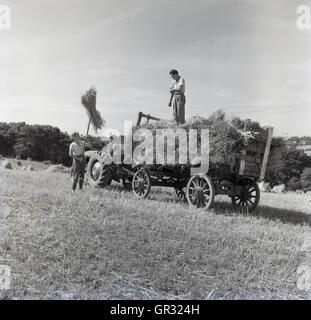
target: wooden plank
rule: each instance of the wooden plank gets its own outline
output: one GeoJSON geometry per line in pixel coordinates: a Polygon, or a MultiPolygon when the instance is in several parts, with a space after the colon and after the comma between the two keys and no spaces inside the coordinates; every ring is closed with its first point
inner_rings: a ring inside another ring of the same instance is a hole
{"type": "Polygon", "coordinates": [[[261,156],[255,155],[251,155],[247,154],[246,159],[245,158],[246,162],[250,162],[255,164],[257,165],[262,163],[263,159],[263,155],[261,156]]]}
{"type": "Polygon", "coordinates": [[[260,171],[261,171],[259,167],[252,168],[248,167],[246,167],[245,170],[245,172],[251,172],[257,175],[258,176],[260,175],[260,171]]]}
{"type": "Polygon", "coordinates": [[[249,144],[247,148],[248,151],[251,152],[264,154],[265,150],[265,143],[259,142],[253,142],[249,144]]]}
{"type": "Polygon", "coordinates": [[[264,180],[266,170],[269,156],[272,139],[273,133],[273,128],[271,127],[269,127],[268,132],[268,139],[267,137],[266,147],[262,164],[260,176],[260,180],[264,180]]]}
{"type": "Polygon", "coordinates": [[[247,152],[247,149],[243,149],[240,162],[239,175],[243,175],[244,174],[245,166],[245,160],[247,152]]]}
{"type": "Polygon", "coordinates": [[[254,162],[249,161],[245,161],[245,167],[254,168],[260,168],[260,165],[259,165],[254,162]]]}
{"type": "Polygon", "coordinates": [[[253,175],[258,177],[260,174],[260,168],[256,167],[250,167],[246,165],[245,167],[244,174],[247,172],[251,172],[255,174],[253,175]]]}
{"type": "Polygon", "coordinates": [[[244,176],[252,177],[257,178],[258,178],[258,177],[260,174],[260,170],[254,171],[256,170],[247,170],[244,172],[244,176]]]}

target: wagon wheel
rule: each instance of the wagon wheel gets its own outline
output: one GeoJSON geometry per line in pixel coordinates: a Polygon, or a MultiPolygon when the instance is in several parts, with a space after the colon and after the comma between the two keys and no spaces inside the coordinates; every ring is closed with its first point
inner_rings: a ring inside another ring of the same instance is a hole
{"type": "Polygon", "coordinates": [[[260,191],[259,187],[257,183],[253,181],[249,183],[241,186],[241,191],[239,195],[236,195],[232,197],[231,196],[233,207],[242,211],[250,212],[254,211],[257,207],[259,203],[260,199],[260,191]]]}
{"type": "Polygon", "coordinates": [[[180,200],[184,202],[186,201],[186,195],[185,188],[182,188],[174,187],[174,192],[177,199],[180,200]]]}
{"type": "Polygon", "coordinates": [[[212,179],[205,175],[193,175],[189,180],[186,189],[186,197],[188,204],[192,207],[200,208],[209,209],[213,203],[215,195],[215,191],[212,179]]]}
{"type": "Polygon", "coordinates": [[[149,174],[146,170],[142,169],[138,171],[137,171],[134,176],[132,182],[132,189],[135,195],[140,198],[146,198],[148,195],[150,191],[151,187],[150,175],[149,174]]]}

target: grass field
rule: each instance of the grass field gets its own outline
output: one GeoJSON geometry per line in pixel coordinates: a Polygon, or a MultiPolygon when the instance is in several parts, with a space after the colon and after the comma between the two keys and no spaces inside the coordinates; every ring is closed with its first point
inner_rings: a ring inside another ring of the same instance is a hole
{"type": "Polygon", "coordinates": [[[226,198],[217,198],[214,208],[209,212],[191,209],[185,204],[177,202],[171,191],[154,190],[146,201],[135,199],[132,193],[125,192],[117,185],[104,189],[92,189],[87,186],[83,192],[71,193],[69,176],[65,174],[48,174],[43,171],[33,172],[17,170],[7,170],[0,168],[0,263],[12,267],[12,279],[11,290],[6,294],[9,299],[252,299],[291,299],[310,298],[310,293],[297,290],[297,269],[306,259],[305,253],[299,251],[305,235],[311,231],[311,202],[303,195],[262,194],[261,206],[256,214],[242,215],[233,212],[230,204],[226,198]]]}

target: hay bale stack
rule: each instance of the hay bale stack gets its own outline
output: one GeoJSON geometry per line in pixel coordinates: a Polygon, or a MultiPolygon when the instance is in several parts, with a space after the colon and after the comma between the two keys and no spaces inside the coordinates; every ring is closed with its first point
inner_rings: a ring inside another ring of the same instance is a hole
{"type": "Polygon", "coordinates": [[[261,192],[271,192],[271,188],[270,184],[263,181],[259,183],[259,188],[261,192]]]}
{"type": "Polygon", "coordinates": [[[70,169],[66,167],[61,164],[57,165],[55,165],[48,167],[50,168],[45,169],[45,172],[48,173],[69,173],[70,171],[70,169]]]}
{"type": "Polygon", "coordinates": [[[296,190],[295,193],[300,195],[304,195],[304,191],[302,190],[296,190]]]}
{"type": "Polygon", "coordinates": [[[5,169],[13,169],[11,162],[10,162],[7,160],[5,160],[5,162],[4,160],[2,164],[5,169]]]}
{"type": "Polygon", "coordinates": [[[271,191],[275,193],[282,194],[280,193],[284,193],[286,192],[286,188],[285,184],[281,184],[281,185],[274,186],[271,191]]]}
{"type": "Polygon", "coordinates": [[[22,162],[19,160],[16,162],[17,166],[22,166],[22,162]]]}

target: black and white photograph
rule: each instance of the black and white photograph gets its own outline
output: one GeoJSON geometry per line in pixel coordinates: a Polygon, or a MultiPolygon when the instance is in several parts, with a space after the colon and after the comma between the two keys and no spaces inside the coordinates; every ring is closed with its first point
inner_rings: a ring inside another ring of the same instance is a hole
{"type": "Polygon", "coordinates": [[[311,300],[311,0],[55,0],[0,0],[0,300],[94,300],[113,303],[105,312],[115,318],[187,315],[194,318],[203,313],[200,302],[223,300],[311,300]],[[154,303],[152,309],[134,303],[154,303]]]}

